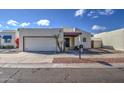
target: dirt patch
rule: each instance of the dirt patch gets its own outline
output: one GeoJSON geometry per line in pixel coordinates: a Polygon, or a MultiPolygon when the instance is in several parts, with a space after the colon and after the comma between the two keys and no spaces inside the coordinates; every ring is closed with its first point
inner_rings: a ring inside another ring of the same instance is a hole
{"type": "Polygon", "coordinates": [[[69,57],[63,58],[65,57],[61,58],[55,58],[53,59],[53,63],[99,63],[103,62],[110,63],[124,63],[124,58],[81,58],[83,59],[69,57]]]}

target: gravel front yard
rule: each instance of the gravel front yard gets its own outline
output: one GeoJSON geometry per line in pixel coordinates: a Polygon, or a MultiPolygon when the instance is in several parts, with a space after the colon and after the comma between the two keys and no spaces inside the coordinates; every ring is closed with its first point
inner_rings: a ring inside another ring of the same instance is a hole
{"type": "Polygon", "coordinates": [[[123,57],[117,58],[81,58],[83,59],[69,57],[65,57],[61,58],[55,58],[53,59],[53,63],[124,63],[124,57],[122,58],[123,57]]]}

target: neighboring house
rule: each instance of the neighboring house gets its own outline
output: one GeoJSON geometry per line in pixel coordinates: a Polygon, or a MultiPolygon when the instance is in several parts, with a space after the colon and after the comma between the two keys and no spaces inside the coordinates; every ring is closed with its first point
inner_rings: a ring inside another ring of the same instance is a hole
{"type": "Polygon", "coordinates": [[[102,47],[108,48],[112,48],[116,50],[120,50],[124,51],[124,28],[120,29],[118,29],[113,31],[100,33],[101,34],[97,34],[92,38],[100,38],[102,41],[102,47]]]}
{"type": "Polygon", "coordinates": [[[80,46],[78,45],[83,44],[84,48],[91,48],[91,34],[87,32],[83,31],[79,29],[73,28],[20,28],[18,29],[19,33],[19,41],[20,39],[19,46],[19,50],[22,51],[62,51],[67,50],[65,51],[72,49],[74,49],[75,46],[80,46]]]}
{"type": "Polygon", "coordinates": [[[16,44],[15,41],[17,37],[18,33],[17,35],[17,31],[11,30],[4,30],[0,32],[0,46],[1,48],[7,46],[11,46],[15,48],[16,48],[16,44]]]}

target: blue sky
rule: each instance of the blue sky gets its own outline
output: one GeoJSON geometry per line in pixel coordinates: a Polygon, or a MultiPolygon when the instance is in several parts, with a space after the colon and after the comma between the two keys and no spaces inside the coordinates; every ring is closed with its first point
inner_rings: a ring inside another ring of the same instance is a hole
{"type": "Polygon", "coordinates": [[[5,10],[0,9],[0,28],[1,30],[10,29],[15,29],[23,27],[60,27],[76,27],[92,33],[97,33],[105,31],[108,31],[124,27],[124,10],[103,9],[66,9],[38,9],[40,10],[36,9],[32,10],[33,9],[27,10],[29,9],[11,9],[9,10],[5,9],[5,10]]]}

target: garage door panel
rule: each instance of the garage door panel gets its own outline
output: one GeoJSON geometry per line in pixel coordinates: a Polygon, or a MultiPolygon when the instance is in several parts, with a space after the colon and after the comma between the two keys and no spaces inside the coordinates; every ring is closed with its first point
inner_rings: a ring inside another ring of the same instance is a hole
{"type": "Polygon", "coordinates": [[[25,48],[24,46],[26,52],[27,51],[56,51],[56,43],[55,38],[46,38],[34,37],[36,38],[29,37],[25,37],[25,48]]]}

